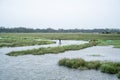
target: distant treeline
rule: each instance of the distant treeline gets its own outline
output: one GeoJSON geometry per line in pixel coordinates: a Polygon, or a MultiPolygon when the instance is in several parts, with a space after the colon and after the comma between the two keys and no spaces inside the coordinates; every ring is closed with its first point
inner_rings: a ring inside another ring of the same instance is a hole
{"type": "Polygon", "coordinates": [[[120,34],[120,29],[70,29],[64,30],[66,29],[60,29],[56,30],[51,28],[43,29],[38,29],[26,28],[22,27],[14,28],[10,28],[0,27],[0,33],[79,33],[77,32],[82,33],[101,33],[106,34],[115,33],[120,34]]]}

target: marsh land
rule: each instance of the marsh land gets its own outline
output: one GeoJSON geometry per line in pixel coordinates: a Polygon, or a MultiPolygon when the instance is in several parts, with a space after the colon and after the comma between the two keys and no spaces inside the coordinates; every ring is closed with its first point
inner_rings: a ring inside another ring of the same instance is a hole
{"type": "Polygon", "coordinates": [[[1,76],[0,79],[3,80],[11,80],[15,79],[20,80],[24,80],[28,79],[30,80],[34,79],[39,80],[39,79],[44,80],[48,80],[52,79],[59,80],[106,80],[119,80],[120,74],[120,57],[119,59],[120,53],[119,55],[120,49],[120,34],[104,34],[76,33],[1,33],[0,36],[0,57],[1,55],[0,62],[0,72],[1,76]],[[59,39],[61,39],[61,45],[57,43],[59,43],[59,39]]]}

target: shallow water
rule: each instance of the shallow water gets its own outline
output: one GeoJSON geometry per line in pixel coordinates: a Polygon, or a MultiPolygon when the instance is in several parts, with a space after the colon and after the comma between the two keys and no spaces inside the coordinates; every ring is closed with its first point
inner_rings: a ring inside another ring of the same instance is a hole
{"type": "MultiPolygon", "coordinates": [[[[52,46],[56,46],[59,44],[49,44],[51,45],[43,46],[33,46],[21,47],[5,48],[1,48],[0,51],[0,80],[120,80],[115,76],[117,75],[112,75],[99,72],[101,71],[91,70],[84,70],[84,71],[72,69],[66,68],[67,67],[58,66],[58,64],[57,64],[59,60],[65,57],[68,58],[78,58],[80,57],[85,59],[86,60],[107,60],[116,61],[120,61],[120,57],[119,59],[120,53],[120,49],[114,48],[111,47],[113,46],[98,46],[87,48],[82,50],[72,51],[67,51],[63,53],[58,54],[54,54],[36,55],[27,55],[15,57],[13,57],[5,55],[7,53],[14,50],[15,51],[19,50],[23,50],[35,48],[52,46]],[[89,55],[94,55],[92,54],[99,54],[102,56],[91,56],[89,55]]],[[[78,41],[69,41],[65,40],[67,41],[62,41],[62,45],[74,44],[78,44],[78,41]]],[[[81,43],[80,41],[79,43],[81,43]]],[[[84,43],[83,41],[82,43],[84,43]]]]}

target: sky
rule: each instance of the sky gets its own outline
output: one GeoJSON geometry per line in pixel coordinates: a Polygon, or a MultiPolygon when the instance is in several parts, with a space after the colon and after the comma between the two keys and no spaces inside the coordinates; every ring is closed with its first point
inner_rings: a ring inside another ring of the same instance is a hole
{"type": "Polygon", "coordinates": [[[76,29],[74,28],[81,29],[92,29],[97,28],[95,29],[104,28],[119,28],[120,30],[120,0],[0,0],[0,26],[9,27],[9,28],[16,27],[36,28],[44,29],[48,28],[59,29],[63,28],[64,29],[76,29]]]}

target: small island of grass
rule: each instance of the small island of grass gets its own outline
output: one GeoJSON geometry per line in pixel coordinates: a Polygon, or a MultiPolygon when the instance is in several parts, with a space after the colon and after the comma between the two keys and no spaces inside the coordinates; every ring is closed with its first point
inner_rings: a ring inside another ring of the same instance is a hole
{"type": "Polygon", "coordinates": [[[42,48],[29,50],[21,51],[14,51],[7,54],[7,55],[12,56],[25,55],[30,54],[37,55],[50,54],[48,53],[55,54],[67,51],[72,50],[78,50],[83,49],[89,47],[95,46],[99,43],[96,41],[91,41],[88,43],[78,45],[74,45],[60,46],[54,47],[42,48]]]}
{"type": "Polygon", "coordinates": [[[84,70],[88,69],[86,70],[91,69],[100,70],[102,72],[110,74],[117,74],[117,77],[120,78],[120,62],[108,62],[96,61],[98,60],[94,61],[85,61],[85,60],[80,58],[76,58],[72,59],[64,58],[65,59],[61,59],[59,62],[60,67],[61,66],[65,66],[69,68],[80,69],[80,70],[84,70]]]}

